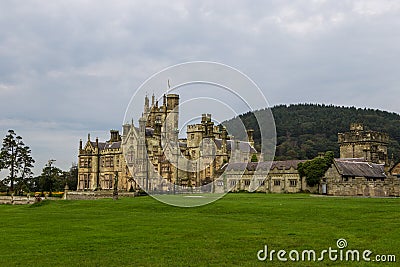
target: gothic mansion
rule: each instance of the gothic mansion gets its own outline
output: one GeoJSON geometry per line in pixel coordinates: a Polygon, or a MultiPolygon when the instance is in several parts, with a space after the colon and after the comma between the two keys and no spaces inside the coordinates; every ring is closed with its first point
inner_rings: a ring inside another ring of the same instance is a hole
{"type": "Polygon", "coordinates": [[[175,94],[163,95],[162,106],[152,97],[151,103],[146,95],[144,102],[144,109],[136,127],[133,123],[123,125],[122,135],[112,129],[109,141],[101,142],[96,138],[93,142],[89,135],[85,146],[80,140],[78,171],[78,190],[112,190],[117,183],[119,191],[125,191],[143,189],[147,191],[165,193],[175,192],[176,185],[183,190],[196,190],[197,192],[258,191],[269,193],[293,193],[307,191],[333,195],[400,196],[400,165],[389,161],[387,150],[389,136],[383,133],[365,130],[362,124],[352,124],[348,133],[338,133],[338,142],[340,146],[340,158],[336,159],[317,187],[310,188],[299,174],[297,168],[301,160],[279,161],[262,161],[262,156],[255,150],[252,130],[247,131],[248,140],[242,141],[233,139],[224,127],[215,125],[210,114],[203,114],[200,123],[188,126],[186,130],[186,138],[178,138],[179,96],[175,94]]]}
{"type": "Polygon", "coordinates": [[[173,184],[193,188],[204,186],[212,182],[223,165],[232,160],[236,162],[247,162],[252,158],[259,156],[254,146],[252,129],[247,131],[248,141],[233,140],[227,133],[225,128],[214,124],[210,114],[203,114],[201,122],[187,127],[187,139],[178,139],[179,96],[175,94],[163,95],[163,102],[160,107],[154,96],[150,105],[149,97],[145,96],[143,115],[139,120],[138,127],[132,123],[123,125],[122,137],[117,130],[112,130],[110,139],[106,142],[92,141],[89,134],[85,147],[80,141],[79,156],[79,167],[78,190],[106,190],[113,189],[115,176],[118,176],[118,189],[124,191],[140,187],[148,191],[170,191],[173,184]],[[183,157],[180,161],[178,156],[183,157]]]}

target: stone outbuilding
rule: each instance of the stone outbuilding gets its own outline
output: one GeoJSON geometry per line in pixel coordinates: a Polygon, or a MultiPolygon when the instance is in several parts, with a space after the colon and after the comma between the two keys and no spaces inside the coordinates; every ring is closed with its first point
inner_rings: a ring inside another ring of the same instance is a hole
{"type": "Polygon", "coordinates": [[[326,173],[323,182],[326,186],[326,194],[330,195],[347,196],[377,196],[381,197],[394,196],[399,196],[399,182],[397,178],[385,173],[385,164],[380,164],[372,163],[359,158],[352,158],[348,159],[335,159],[333,164],[326,173]]]}

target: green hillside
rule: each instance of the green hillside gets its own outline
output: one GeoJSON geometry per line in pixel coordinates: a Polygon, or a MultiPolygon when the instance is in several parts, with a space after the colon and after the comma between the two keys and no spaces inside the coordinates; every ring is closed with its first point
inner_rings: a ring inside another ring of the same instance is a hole
{"type": "MultiPolygon", "coordinates": [[[[366,129],[385,132],[389,134],[391,141],[389,145],[389,158],[393,155],[397,161],[400,157],[400,115],[379,110],[355,108],[356,107],[341,107],[330,105],[304,104],[288,105],[282,105],[276,106],[271,109],[276,122],[277,139],[276,160],[301,159],[311,159],[318,155],[318,152],[324,152],[330,150],[335,152],[335,156],[339,157],[339,147],[337,143],[337,134],[340,132],[345,132],[349,131],[350,124],[355,122],[362,123],[366,129]]],[[[255,130],[254,135],[256,146],[259,147],[260,140],[260,136],[257,123],[253,114],[251,112],[238,116],[247,128],[251,128],[255,130]]],[[[230,124],[235,118],[224,123],[230,124]]]]}

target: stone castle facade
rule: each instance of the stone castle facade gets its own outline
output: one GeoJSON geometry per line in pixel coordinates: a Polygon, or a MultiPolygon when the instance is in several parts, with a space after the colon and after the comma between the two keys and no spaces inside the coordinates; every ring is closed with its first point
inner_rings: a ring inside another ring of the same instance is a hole
{"type": "Polygon", "coordinates": [[[397,175],[396,171],[400,169],[400,164],[395,165],[393,160],[389,160],[388,153],[389,136],[387,134],[375,131],[365,130],[363,125],[358,123],[353,123],[350,127],[350,131],[345,133],[338,133],[338,142],[340,146],[340,158],[335,160],[330,169],[326,172],[323,183],[327,194],[332,195],[359,196],[377,196],[381,197],[394,196],[400,196],[400,181],[397,175]]]}
{"type": "Polygon", "coordinates": [[[229,136],[225,128],[214,124],[210,114],[203,114],[199,123],[186,126],[186,138],[179,138],[179,95],[169,94],[163,96],[162,104],[158,103],[153,95],[151,101],[145,96],[143,112],[136,126],[133,122],[123,125],[122,135],[112,129],[110,138],[107,142],[91,141],[89,135],[85,146],[80,141],[78,172],[78,190],[112,190],[117,177],[118,190],[124,191],[142,189],[153,192],[168,193],[175,192],[177,185],[181,189],[201,192],[210,191],[220,193],[231,191],[254,191],[270,193],[294,193],[308,191],[331,195],[398,196],[399,194],[400,165],[390,165],[387,149],[389,138],[387,134],[366,130],[362,124],[351,124],[349,132],[337,134],[340,147],[340,158],[336,159],[321,181],[320,185],[312,188],[307,185],[304,178],[300,177],[297,167],[301,160],[262,162],[262,156],[255,149],[251,129],[247,132],[248,140],[244,141],[236,140],[229,136]],[[251,162],[255,158],[260,162],[251,162]]]}
{"type": "Polygon", "coordinates": [[[78,159],[78,181],[77,190],[101,190],[99,189],[109,190],[113,189],[116,177],[119,177],[119,189],[127,191],[132,186],[136,186],[133,178],[130,174],[126,164],[126,162],[121,149],[121,137],[118,131],[114,130],[110,130],[110,139],[105,142],[99,142],[98,137],[94,141],[90,140],[90,134],[84,147],[81,139],[80,143],[78,159]]]}
{"type": "Polygon", "coordinates": [[[224,127],[215,125],[210,114],[202,114],[200,123],[187,126],[186,133],[187,138],[179,138],[178,122],[179,116],[179,96],[175,94],[163,95],[163,102],[160,106],[153,96],[150,104],[149,97],[145,97],[143,113],[136,127],[133,122],[123,125],[122,137],[118,131],[111,131],[111,139],[105,142],[91,141],[89,136],[84,148],[80,143],[78,171],[78,190],[113,190],[114,180],[118,176],[118,190],[125,190],[136,189],[140,187],[147,191],[154,191],[171,192],[174,188],[174,184],[187,188],[198,188],[210,184],[215,178],[218,172],[228,161],[247,162],[260,155],[255,148],[251,130],[247,131],[248,141],[235,140],[229,135],[224,127]]]}
{"type": "Polygon", "coordinates": [[[338,142],[340,146],[340,158],[362,158],[366,161],[379,164],[383,164],[387,165],[389,163],[387,147],[389,143],[389,137],[386,133],[376,132],[377,131],[364,130],[363,124],[357,123],[352,123],[350,127],[350,132],[342,133],[338,133],[338,142]]]}

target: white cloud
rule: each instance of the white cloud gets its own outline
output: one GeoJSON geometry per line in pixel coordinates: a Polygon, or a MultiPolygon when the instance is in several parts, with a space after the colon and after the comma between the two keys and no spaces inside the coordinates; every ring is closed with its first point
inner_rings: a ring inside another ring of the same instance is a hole
{"type": "Polygon", "coordinates": [[[2,93],[11,91],[15,90],[15,87],[12,85],[8,84],[0,83],[0,93],[2,93]]]}
{"type": "Polygon", "coordinates": [[[353,11],[358,14],[364,16],[379,16],[384,15],[387,13],[395,13],[399,11],[400,9],[400,2],[396,0],[363,0],[359,1],[354,1],[353,11]]]}

